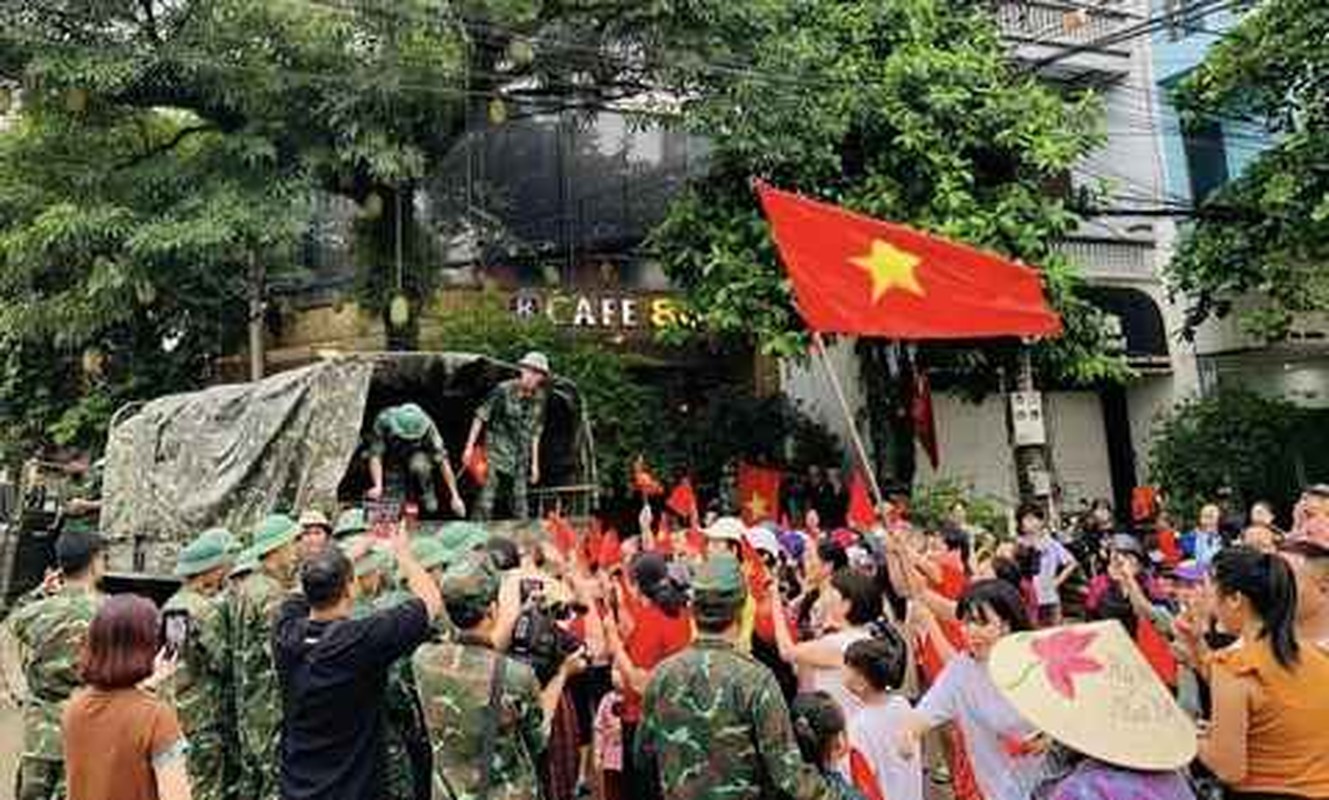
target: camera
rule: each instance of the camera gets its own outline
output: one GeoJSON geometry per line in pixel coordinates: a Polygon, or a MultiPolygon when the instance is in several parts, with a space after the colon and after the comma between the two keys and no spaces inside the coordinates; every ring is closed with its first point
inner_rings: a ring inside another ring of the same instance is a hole
{"type": "Polygon", "coordinates": [[[542,685],[548,684],[567,658],[582,649],[582,642],[558,625],[586,609],[577,605],[559,602],[551,603],[547,601],[542,591],[536,591],[533,585],[528,593],[527,581],[522,581],[523,609],[515,624],[509,651],[512,656],[530,665],[542,685]]]}

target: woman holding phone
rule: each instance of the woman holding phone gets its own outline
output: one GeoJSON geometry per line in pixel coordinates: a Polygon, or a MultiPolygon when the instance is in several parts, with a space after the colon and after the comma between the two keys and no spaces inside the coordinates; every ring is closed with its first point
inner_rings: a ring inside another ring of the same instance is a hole
{"type": "Polygon", "coordinates": [[[172,674],[174,661],[161,656],[161,617],[151,601],[135,595],[118,595],[106,599],[90,626],[79,666],[86,685],[71,698],[63,714],[62,727],[69,800],[190,800],[191,794],[185,758],[188,747],[174,708],[154,695],[153,688],[172,674]]]}

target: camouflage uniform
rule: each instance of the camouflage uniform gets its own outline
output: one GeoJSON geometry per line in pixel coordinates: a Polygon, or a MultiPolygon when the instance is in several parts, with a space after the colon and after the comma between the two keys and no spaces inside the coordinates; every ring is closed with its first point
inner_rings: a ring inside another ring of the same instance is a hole
{"type": "Polygon", "coordinates": [[[278,744],[281,718],[281,697],[270,645],[272,629],[279,607],[289,593],[289,583],[262,571],[261,567],[240,580],[225,607],[227,636],[231,646],[234,717],[236,727],[239,765],[236,796],[245,800],[272,800],[277,797],[278,744]]]}
{"type": "MultiPolygon", "coordinates": [[[[453,642],[430,644],[419,647],[412,660],[419,698],[433,749],[433,800],[473,800],[479,796],[484,772],[482,761],[489,721],[489,702],[496,663],[503,664],[497,718],[494,722],[488,800],[538,800],[540,791],[536,760],[545,747],[545,725],[540,700],[540,686],[530,666],[494,651],[489,644],[468,632],[460,632],[453,642]]],[[[464,603],[486,608],[498,595],[498,578],[485,560],[469,559],[450,568],[441,583],[450,609],[464,603]]]]}
{"type": "Polygon", "coordinates": [[[171,684],[172,695],[182,728],[190,744],[187,763],[193,800],[223,800],[233,796],[235,772],[233,731],[229,724],[229,661],[222,609],[225,600],[208,597],[186,586],[172,596],[162,611],[183,610],[190,615],[190,635],[180,654],[179,665],[171,684]]]}
{"type": "MultiPolygon", "coordinates": [[[[650,764],[670,800],[752,800],[772,796],[809,800],[831,800],[830,787],[814,768],[802,761],[779,684],[766,666],[735,649],[731,641],[703,633],[689,648],[657,665],[643,699],[643,716],[635,741],[637,763],[650,764]]],[[[721,621],[734,621],[747,595],[741,568],[733,557],[720,556],[707,560],[694,582],[695,614],[700,621],[712,615],[721,621]]]]}
{"type": "MultiPolygon", "coordinates": [[[[385,738],[386,760],[385,768],[386,800],[425,800],[429,799],[430,753],[427,733],[416,692],[414,674],[410,658],[403,658],[392,665],[389,671],[385,697],[385,738]]],[[[382,594],[372,602],[370,613],[394,607],[414,597],[408,592],[395,589],[382,594]]]]}
{"type": "Polygon", "coordinates": [[[403,464],[420,493],[425,511],[435,513],[439,508],[435,471],[449,462],[448,452],[436,425],[420,407],[413,403],[384,409],[375,419],[369,445],[369,454],[384,460],[385,481],[398,491],[406,492],[396,469],[388,469],[390,465],[403,464]]]}
{"type": "Polygon", "coordinates": [[[101,595],[78,586],[67,586],[55,594],[38,599],[38,594],[12,612],[9,624],[19,647],[28,692],[22,703],[23,747],[18,769],[16,800],[44,800],[63,796],[63,757],[60,728],[64,703],[81,684],[78,668],[81,647],[101,600],[101,595]]]}
{"type": "Polygon", "coordinates": [[[475,416],[486,425],[486,445],[489,469],[488,476],[476,502],[476,517],[485,521],[491,518],[501,484],[510,484],[512,518],[529,519],[529,509],[527,495],[530,480],[532,445],[542,435],[547,393],[542,389],[526,395],[517,380],[508,380],[495,387],[477,411],[475,416]]]}

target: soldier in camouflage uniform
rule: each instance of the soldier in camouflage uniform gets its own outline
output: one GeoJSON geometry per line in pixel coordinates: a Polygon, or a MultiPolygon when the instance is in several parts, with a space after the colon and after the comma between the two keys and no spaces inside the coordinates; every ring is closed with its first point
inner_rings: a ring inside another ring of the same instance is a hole
{"type": "Polygon", "coordinates": [[[442,589],[448,614],[458,631],[453,642],[423,645],[412,658],[420,701],[433,748],[433,800],[474,800],[486,794],[490,800],[539,800],[537,760],[546,746],[549,725],[566,680],[580,668],[583,659],[570,657],[543,691],[531,667],[495,651],[491,643],[497,627],[500,578],[486,558],[470,556],[451,566],[443,577],[442,589]],[[497,714],[490,713],[491,691],[497,686],[497,714]],[[483,761],[486,751],[490,754],[487,766],[483,761]]]}
{"type": "Polygon", "coordinates": [[[425,511],[431,514],[438,512],[438,495],[435,486],[434,469],[438,469],[449,495],[451,510],[459,517],[465,517],[466,509],[459,492],[447,450],[435,423],[421,407],[413,403],[385,408],[375,419],[369,444],[369,464],[371,486],[366,495],[373,500],[379,500],[384,494],[385,469],[389,470],[392,483],[406,483],[403,468],[420,495],[425,511]]]}
{"type": "Polygon", "coordinates": [[[550,372],[548,358],[541,353],[531,352],[518,363],[521,370],[519,378],[501,383],[493,389],[476,412],[463,457],[463,464],[471,464],[481,434],[487,430],[488,475],[476,503],[476,517],[482,520],[490,520],[501,492],[510,499],[511,518],[528,519],[530,515],[527,495],[529,485],[539,484],[541,478],[539,453],[547,396],[545,388],[550,372]]]}
{"type": "Polygon", "coordinates": [[[224,624],[231,649],[234,715],[237,734],[239,767],[237,796],[243,800],[273,800],[277,797],[278,745],[281,717],[280,690],[270,647],[271,629],[280,605],[294,589],[296,560],[295,541],[300,531],[297,522],[286,515],[271,515],[263,520],[255,531],[249,550],[257,560],[257,568],[241,578],[224,607],[224,624]]]}
{"type": "Polygon", "coordinates": [[[180,552],[175,573],[185,584],[163,607],[164,612],[185,611],[189,619],[189,635],[179,654],[178,668],[169,687],[184,733],[189,742],[188,767],[193,799],[198,800],[223,800],[232,797],[236,772],[234,731],[229,718],[229,656],[219,597],[235,556],[238,543],[228,529],[216,528],[204,532],[180,552]]]}
{"type": "Polygon", "coordinates": [[[96,587],[105,569],[104,545],[98,534],[78,531],[62,532],[54,546],[61,576],[44,584],[11,613],[9,624],[18,648],[27,689],[22,698],[23,748],[17,773],[15,796],[18,800],[52,800],[63,796],[63,757],[60,728],[64,703],[81,684],[78,667],[82,644],[102,599],[96,587]]]}
{"type": "Polygon", "coordinates": [[[670,800],[753,800],[774,796],[805,800],[829,800],[832,796],[825,780],[801,758],[781,690],[772,673],[758,661],[737,651],[738,615],[748,595],[740,563],[730,555],[714,555],[704,565],[694,581],[694,617],[699,634],[693,646],[657,665],[643,699],[643,716],[635,745],[639,763],[652,764],[670,800]]]}

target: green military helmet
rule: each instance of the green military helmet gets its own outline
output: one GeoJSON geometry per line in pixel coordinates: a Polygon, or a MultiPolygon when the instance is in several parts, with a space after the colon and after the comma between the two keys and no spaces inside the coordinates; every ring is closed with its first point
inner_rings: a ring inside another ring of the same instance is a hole
{"type": "MultiPolygon", "coordinates": [[[[360,552],[353,562],[355,577],[359,578],[369,576],[378,573],[389,573],[394,563],[392,557],[380,547],[371,545],[360,552]]],[[[353,539],[346,542],[347,550],[355,549],[355,544],[359,539],[353,539]]]]}
{"type": "Polygon", "coordinates": [[[253,547],[242,549],[236,556],[235,562],[228,575],[228,579],[233,580],[241,577],[257,569],[259,560],[253,547]]]}
{"type": "Polygon", "coordinates": [[[694,616],[700,621],[723,621],[734,617],[736,610],[748,599],[746,581],[740,562],[732,555],[723,554],[710,557],[704,562],[692,581],[694,616]]]}
{"type": "Polygon", "coordinates": [[[266,555],[282,547],[295,541],[301,530],[295,519],[285,514],[271,514],[263,519],[254,531],[250,547],[254,550],[256,557],[261,560],[266,555]]]}
{"type": "Polygon", "coordinates": [[[444,566],[449,562],[451,554],[437,536],[416,536],[412,541],[411,546],[412,554],[420,565],[427,571],[444,566]]]}
{"type": "Polygon", "coordinates": [[[407,403],[389,408],[381,412],[380,418],[385,422],[388,432],[392,435],[403,440],[414,441],[424,437],[433,423],[427,413],[418,405],[414,403],[407,403]]]}
{"type": "Polygon", "coordinates": [[[237,547],[237,540],[229,530],[220,527],[204,531],[180,551],[174,573],[177,577],[190,578],[201,575],[233,561],[237,547]]]}
{"type": "Polygon", "coordinates": [[[475,523],[462,521],[456,521],[445,524],[439,531],[438,538],[443,548],[446,552],[445,562],[450,564],[459,561],[469,553],[485,546],[488,542],[490,537],[486,529],[482,526],[475,523]]]}
{"type": "Polygon", "coordinates": [[[333,532],[334,538],[340,539],[346,537],[365,532],[368,528],[368,520],[363,508],[350,508],[342,512],[338,517],[333,532]]]}
{"type": "Polygon", "coordinates": [[[463,558],[449,567],[440,581],[440,588],[450,613],[468,613],[481,614],[498,599],[501,583],[499,575],[487,558],[474,555],[463,558]]]}

